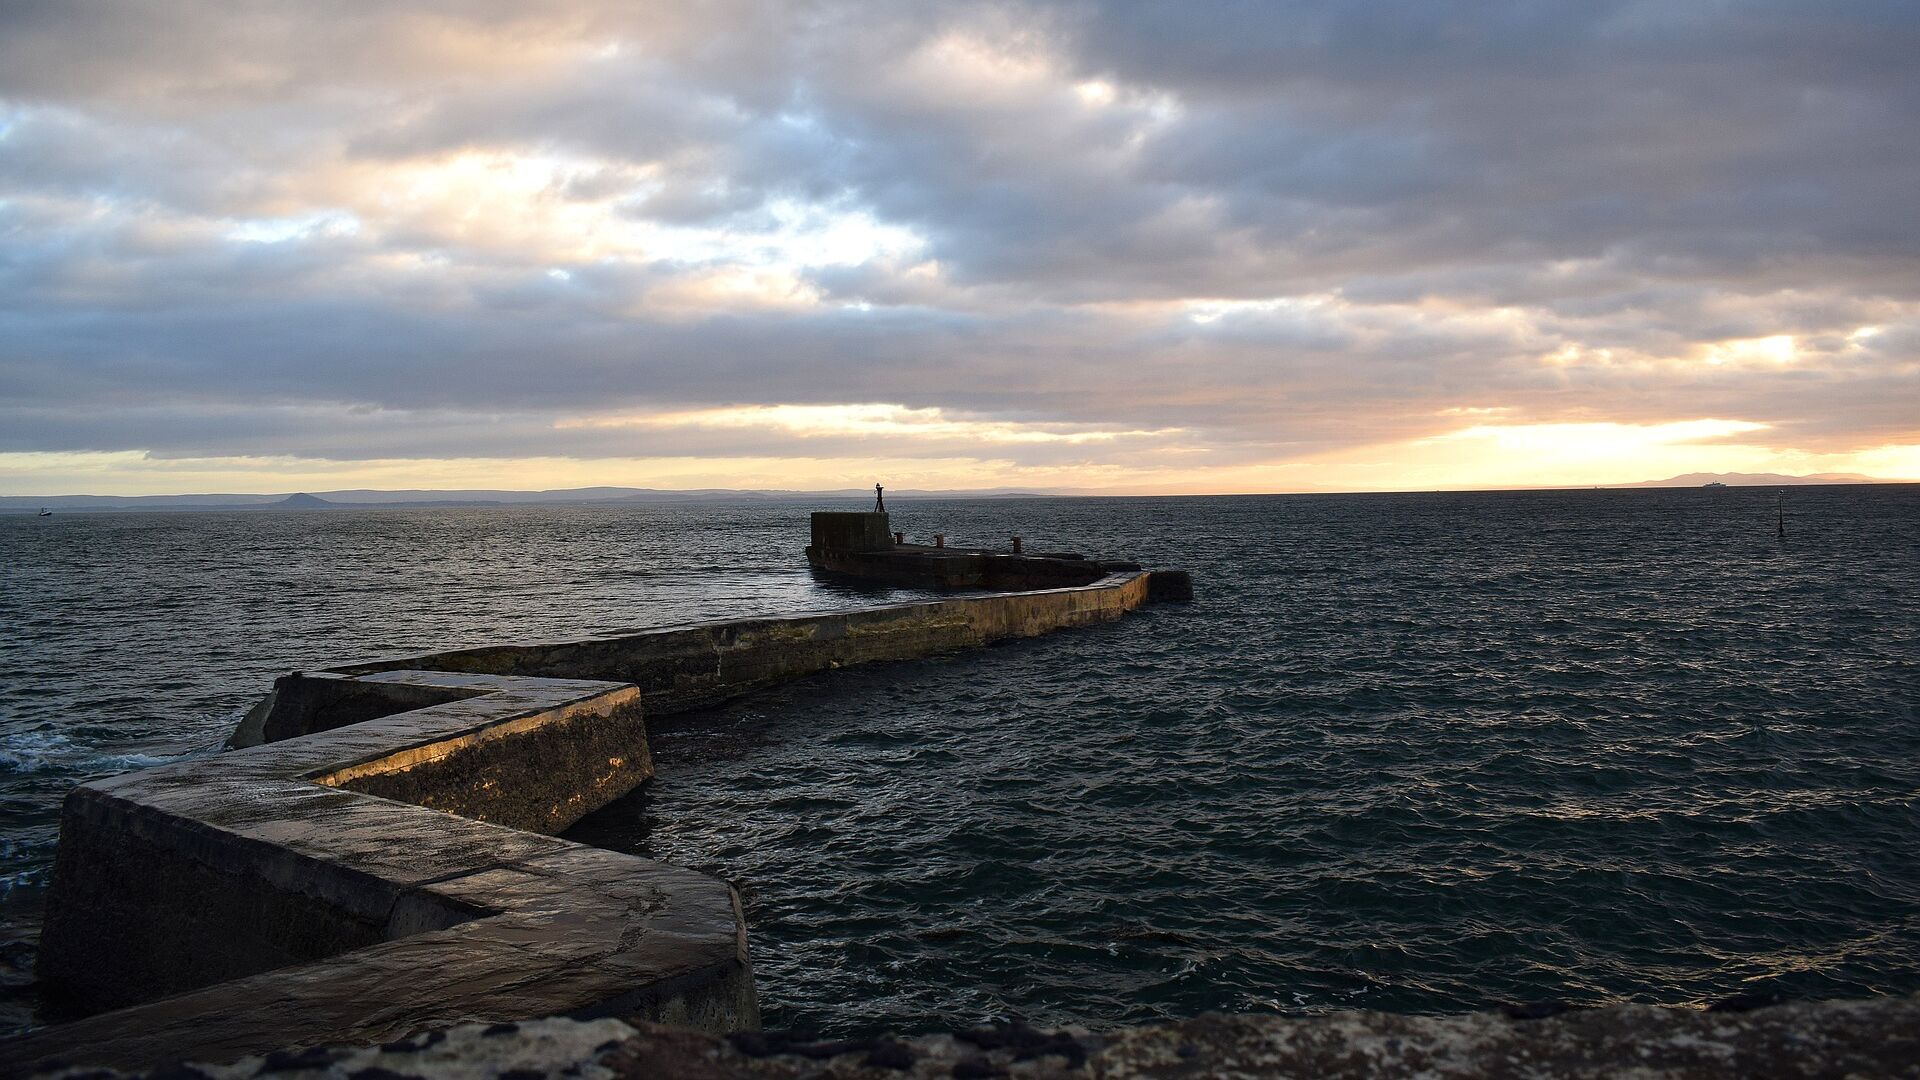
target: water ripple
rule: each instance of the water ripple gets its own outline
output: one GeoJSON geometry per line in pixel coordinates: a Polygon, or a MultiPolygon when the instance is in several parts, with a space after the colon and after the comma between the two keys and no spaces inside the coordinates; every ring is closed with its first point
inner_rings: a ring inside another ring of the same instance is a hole
{"type": "MultiPolygon", "coordinates": [[[[1755,989],[1811,997],[1920,989],[1920,488],[1795,490],[1786,543],[1774,540],[1771,491],[1699,491],[901,503],[898,526],[976,544],[1009,536],[1193,570],[1200,601],[1146,610],[1121,622],[916,663],[840,670],[702,715],[655,721],[656,780],[581,826],[576,836],[724,875],[742,890],[767,1021],[844,1033],[956,1026],[996,1017],[1103,1025],[1217,1009],[1452,1011],[1521,1000],[1700,1002],[1755,989]]],[[[85,516],[0,520],[0,643],[10,672],[0,687],[1,912],[17,940],[33,937],[60,796],[73,781],[212,747],[278,671],[365,655],[881,602],[901,594],[818,582],[797,565],[805,507],[752,506],[85,516]]]]}

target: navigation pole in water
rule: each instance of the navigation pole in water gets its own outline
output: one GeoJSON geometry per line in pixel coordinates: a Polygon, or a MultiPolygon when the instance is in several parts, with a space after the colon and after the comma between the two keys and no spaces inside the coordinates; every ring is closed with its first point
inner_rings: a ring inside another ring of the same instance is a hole
{"type": "Polygon", "coordinates": [[[1777,493],[1776,505],[1777,519],[1777,538],[1784,539],[1785,535],[1784,522],[1784,492],[1777,493]]]}

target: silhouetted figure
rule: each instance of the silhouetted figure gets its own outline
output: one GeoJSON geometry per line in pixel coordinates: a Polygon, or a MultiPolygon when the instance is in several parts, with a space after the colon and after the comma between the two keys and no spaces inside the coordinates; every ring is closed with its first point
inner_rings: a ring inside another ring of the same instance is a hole
{"type": "Polygon", "coordinates": [[[875,513],[885,513],[882,485],[876,483],[875,487],[876,495],[875,513]]]}

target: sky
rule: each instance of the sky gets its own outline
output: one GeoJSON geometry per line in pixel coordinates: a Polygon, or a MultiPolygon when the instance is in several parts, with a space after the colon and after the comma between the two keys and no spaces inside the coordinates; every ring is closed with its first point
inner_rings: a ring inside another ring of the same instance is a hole
{"type": "Polygon", "coordinates": [[[1920,479],[1920,3],[1709,0],[938,3],[241,0],[0,0],[0,495],[441,487],[1028,488],[1157,493],[1465,488],[1630,482],[1695,471],[1847,472],[1920,479]]]}

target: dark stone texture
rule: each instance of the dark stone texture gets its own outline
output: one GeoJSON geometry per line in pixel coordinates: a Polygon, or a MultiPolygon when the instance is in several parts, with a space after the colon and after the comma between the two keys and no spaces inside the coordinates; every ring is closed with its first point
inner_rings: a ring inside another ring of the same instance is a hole
{"type": "Polygon", "coordinates": [[[490,646],[346,665],[331,670],[334,675],[358,675],[401,669],[631,682],[641,690],[647,714],[655,717],[711,706],[734,697],[819,671],[868,662],[917,658],[1012,637],[1033,636],[1065,627],[1112,620],[1147,602],[1148,575],[1142,572],[1096,573],[1094,584],[896,604],[851,612],[777,618],[726,620],[687,627],[652,629],[570,641],[490,646]]]}
{"type": "Polygon", "coordinates": [[[277,679],[272,693],[245,720],[228,744],[238,747],[278,741],[298,735],[336,728],[467,697],[482,692],[463,688],[390,683],[380,684],[323,674],[294,673],[277,679]]]}
{"type": "Polygon", "coordinates": [[[63,999],[91,1011],[116,1008],[279,967],[311,961],[379,942],[398,889],[370,880],[365,889],[342,889],[329,898],[306,890],[262,890],[254,876],[261,863],[253,859],[223,860],[182,857],[182,849],[131,820],[141,808],[82,787],[70,793],[66,805],[39,967],[42,980],[63,999]]]}
{"type": "Polygon", "coordinates": [[[755,1025],[757,1014],[738,903],[728,885],[705,875],[340,787],[361,780],[411,784],[413,793],[477,809],[492,795],[502,818],[561,827],[638,783],[650,767],[635,688],[614,683],[387,671],[370,681],[462,690],[454,700],[333,730],[81,785],[69,799],[40,963],[42,978],[84,1006],[116,1010],[0,1043],[0,1063],[67,1062],[126,1067],[187,1058],[218,1062],[282,1047],[346,1040],[376,1040],[466,1020],[511,1021],[551,1015],[638,1015],[717,1031],[755,1025]],[[567,766],[543,770],[514,764],[514,748],[523,744],[567,766]],[[610,766],[608,754],[636,765],[610,766]]]}
{"type": "Polygon", "coordinates": [[[1191,578],[1187,571],[1151,571],[1149,583],[1149,599],[1156,602],[1187,602],[1192,600],[1194,596],[1191,578]]]}
{"type": "Polygon", "coordinates": [[[1636,1006],[1581,1011],[1525,1022],[1494,1013],[1430,1018],[1355,1011],[1312,1017],[1206,1015],[1174,1022],[1107,1032],[1008,1030],[979,1042],[980,1033],[820,1042],[789,1037],[728,1038],[645,1022],[538,1020],[502,1037],[475,1023],[455,1028],[427,1054],[411,1049],[334,1047],[287,1056],[269,1054],[208,1071],[224,1080],[300,1076],[337,1078],[411,1076],[431,1080],[484,1076],[610,1076],[624,1080],[893,1080],[1011,1076],[1026,1080],[1308,1077],[1330,1080],[1594,1080],[1627,1076],[1642,1080],[1734,1080],[1738,1078],[1920,1078],[1920,997],[1781,1005],[1733,1014],[1636,1006]],[[308,1073],[273,1072],[293,1059],[327,1063],[308,1073]],[[1053,1052],[1069,1046],[1084,1056],[1053,1052]]]}
{"type": "Polygon", "coordinates": [[[314,778],[317,782],[535,832],[558,833],[578,819],[629,792],[654,773],[639,699],[636,693],[630,702],[605,710],[535,717],[518,725],[499,725],[463,739],[439,742],[429,749],[391,757],[314,778]]]}
{"type": "Polygon", "coordinates": [[[1012,591],[1051,589],[1090,585],[1112,572],[1103,564],[1075,557],[1022,555],[991,551],[899,544],[883,550],[850,551],[811,547],[805,552],[811,566],[824,573],[907,586],[934,589],[974,589],[1012,591]]]}
{"type": "Polygon", "coordinates": [[[894,542],[889,523],[889,516],[882,512],[814,512],[811,516],[811,546],[815,548],[843,551],[875,551],[889,549],[894,542]]]}
{"type": "MultiPolygon", "coordinates": [[[[943,542],[930,546],[902,543],[899,534],[889,533],[888,514],[876,513],[813,513],[812,542],[805,553],[810,565],[821,573],[931,589],[1017,591],[1056,589],[1091,585],[1109,574],[1141,571],[1137,562],[1091,561],[1076,553],[1022,553],[1021,537],[1011,537],[1012,552],[946,547],[943,542]]],[[[1191,599],[1191,584],[1184,573],[1174,572],[1153,599],[1191,599]]]]}

